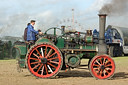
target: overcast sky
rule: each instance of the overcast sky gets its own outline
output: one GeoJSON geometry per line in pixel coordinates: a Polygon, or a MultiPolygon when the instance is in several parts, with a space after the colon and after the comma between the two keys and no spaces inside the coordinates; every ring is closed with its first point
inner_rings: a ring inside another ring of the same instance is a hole
{"type": "MultiPolygon", "coordinates": [[[[110,2],[110,0],[0,0],[0,36],[18,36],[18,37],[22,36],[27,23],[30,22],[31,19],[33,19],[37,21],[36,24],[35,29],[41,29],[43,32],[50,27],[54,27],[61,24],[59,23],[62,22],[62,24],[66,24],[68,23],[68,25],[72,23],[70,23],[66,21],[69,19],[69,21],[72,17],[72,13],[71,9],[73,8],[74,9],[75,21],[76,19],[78,23],[76,25],[78,24],[79,27],[79,23],[80,24],[82,28],[81,31],[85,31],[87,29],[92,29],[97,28],[98,30],[98,15],[97,17],[98,12],[104,4],[110,2]],[[63,21],[65,20],[66,22],[63,21]]],[[[118,26],[118,22],[116,23],[111,23],[113,24],[117,24],[118,26]]],[[[81,30],[77,28],[76,28],[76,30],[81,30]]],[[[126,25],[124,24],[124,26],[128,26],[126,25]]],[[[115,21],[117,21],[116,19],[115,21]]]]}

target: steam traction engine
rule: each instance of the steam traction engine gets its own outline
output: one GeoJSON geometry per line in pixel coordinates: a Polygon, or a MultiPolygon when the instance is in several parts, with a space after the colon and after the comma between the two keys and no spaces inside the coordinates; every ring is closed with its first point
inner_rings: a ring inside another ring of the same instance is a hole
{"type": "Polygon", "coordinates": [[[74,68],[79,66],[80,64],[81,59],[87,58],[85,59],[90,59],[89,64],[89,69],[92,75],[93,76],[98,79],[107,79],[113,76],[115,69],[115,64],[112,58],[107,55],[106,54],[106,46],[104,43],[104,35],[105,27],[106,15],[102,14],[100,16],[99,14],[100,20],[100,29],[99,40],[99,44],[98,46],[99,50],[97,50],[97,44],[94,42],[91,29],[90,31],[89,29],[86,33],[74,31],[75,32],[71,31],[65,32],[65,29],[63,25],[61,29],[59,28],[51,28],[46,31],[42,37],[38,39],[34,45],[30,47],[29,51],[28,49],[28,45],[23,44],[17,45],[15,45],[15,48],[17,48],[19,53],[18,63],[20,68],[25,68],[27,67],[30,72],[31,73],[35,76],[41,78],[49,78],[54,77],[58,74],[60,70],[65,70],[69,68],[74,68]],[[57,34],[56,36],[56,30],[60,30],[62,31],[62,35],[58,36],[57,34]],[[54,30],[54,33],[52,34],[48,34],[47,32],[52,29],[54,30]]]}

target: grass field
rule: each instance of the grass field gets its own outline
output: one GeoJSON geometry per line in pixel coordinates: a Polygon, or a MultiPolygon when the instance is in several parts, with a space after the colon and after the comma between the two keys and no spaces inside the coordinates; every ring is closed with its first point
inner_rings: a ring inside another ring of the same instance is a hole
{"type": "MultiPolygon", "coordinates": [[[[0,60],[0,85],[128,85],[128,57],[117,57],[115,58],[114,59],[114,60],[116,64],[116,68],[115,75],[109,80],[97,80],[91,76],[91,75],[87,67],[82,67],[74,69],[70,70],[72,71],[64,72],[60,72],[56,78],[54,79],[38,79],[33,76],[29,73],[27,69],[24,69],[23,72],[19,73],[17,71],[16,64],[16,60],[0,60]]],[[[87,64],[87,60],[83,60],[82,63],[87,64]]]]}

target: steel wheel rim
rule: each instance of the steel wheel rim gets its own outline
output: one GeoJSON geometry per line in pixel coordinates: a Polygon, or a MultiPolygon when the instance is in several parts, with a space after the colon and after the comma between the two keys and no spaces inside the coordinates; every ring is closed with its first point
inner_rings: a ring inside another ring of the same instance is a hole
{"type": "Polygon", "coordinates": [[[115,70],[115,64],[113,60],[114,59],[112,59],[109,57],[105,55],[101,55],[103,56],[97,56],[92,60],[91,64],[90,68],[91,66],[91,69],[92,75],[99,79],[105,79],[109,78],[114,74],[115,70]]]}
{"type": "Polygon", "coordinates": [[[43,78],[47,78],[52,77],[60,70],[62,63],[61,55],[58,49],[55,47],[49,44],[41,44],[36,46],[29,52],[28,56],[27,61],[28,68],[32,74],[38,77],[43,78]],[[43,57],[42,55],[42,51],[40,50],[39,52],[39,48],[40,49],[42,48],[44,55],[43,57]],[[45,61],[47,59],[47,62],[44,63],[43,61],[45,61]],[[38,64],[35,63],[38,62],[38,64]],[[45,57],[46,59],[44,59],[45,57]],[[34,59],[36,60],[33,60],[34,59]]]}

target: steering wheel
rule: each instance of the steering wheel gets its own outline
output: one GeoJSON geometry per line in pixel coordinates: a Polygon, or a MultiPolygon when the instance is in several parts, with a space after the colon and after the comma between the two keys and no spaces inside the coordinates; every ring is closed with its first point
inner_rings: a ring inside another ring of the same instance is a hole
{"type": "Polygon", "coordinates": [[[60,30],[62,34],[62,30],[61,29],[56,27],[52,27],[52,28],[48,28],[50,29],[46,30],[44,34],[48,35],[46,34],[51,35],[53,34],[54,36],[58,35],[56,34],[57,30],[60,30]],[[48,32],[53,29],[53,32],[55,33],[49,34],[48,33],[48,32]]]}

